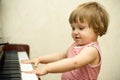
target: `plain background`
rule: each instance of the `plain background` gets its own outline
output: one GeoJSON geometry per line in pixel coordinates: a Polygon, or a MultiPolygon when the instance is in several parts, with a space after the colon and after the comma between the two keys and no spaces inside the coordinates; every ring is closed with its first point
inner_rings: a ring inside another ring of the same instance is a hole
{"type": "MultiPolygon", "coordinates": [[[[34,58],[41,55],[49,54],[66,50],[73,42],[72,38],[71,37],[71,29],[68,20],[69,16],[73,9],[77,7],[80,4],[84,2],[93,1],[93,0],[0,0],[0,20],[1,18],[0,25],[0,37],[2,37],[7,41],[11,43],[29,44],[30,48],[30,58],[34,58]]],[[[100,38],[99,39],[100,44],[102,51],[102,68],[99,76],[99,80],[120,80],[120,61],[119,63],[120,57],[120,30],[120,4],[120,0],[95,0],[103,5],[104,5],[110,16],[110,22],[107,34],[100,38]]],[[[60,80],[60,78],[61,74],[49,74],[42,77],[40,78],[43,80],[60,80]]],[[[43,65],[38,65],[41,66],[43,65]]]]}

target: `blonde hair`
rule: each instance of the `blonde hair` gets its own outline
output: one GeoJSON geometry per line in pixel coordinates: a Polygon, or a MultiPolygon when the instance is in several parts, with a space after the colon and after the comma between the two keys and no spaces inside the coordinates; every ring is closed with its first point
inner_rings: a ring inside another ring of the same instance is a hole
{"type": "Polygon", "coordinates": [[[89,26],[93,28],[94,32],[101,36],[105,34],[107,31],[109,19],[108,18],[108,14],[106,10],[105,10],[103,6],[96,2],[86,2],[88,3],[84,3],[80,5],[74,10],[73,11],[70,16],[69,19],[70,24],[75,23],[80,23],[78,22],[84,23],[82,22],[87,21],[89,25],[89,26]]]}

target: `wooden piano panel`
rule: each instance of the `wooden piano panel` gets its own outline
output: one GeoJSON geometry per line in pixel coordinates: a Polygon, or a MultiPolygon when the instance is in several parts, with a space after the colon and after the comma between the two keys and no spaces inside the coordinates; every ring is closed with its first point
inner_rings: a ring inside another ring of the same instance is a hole
{"type": "Polygon", "coordinates": [[[26,44],[6,44],[3,49],[5,51],[15,50],[18,51],[26,51],[29,57],[29,53],[30,47],[26,44]]]}
{"type": "Polygon", "coordinates": [[[1,45],[0,46],[0,61],[1,59],[3,54],[2,50],[3,52],[3,47],[5,46],[1,45]]]}

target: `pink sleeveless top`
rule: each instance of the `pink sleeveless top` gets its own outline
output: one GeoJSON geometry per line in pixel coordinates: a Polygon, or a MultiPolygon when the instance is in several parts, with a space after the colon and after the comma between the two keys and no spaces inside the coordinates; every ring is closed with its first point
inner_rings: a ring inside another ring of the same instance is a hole
{"type": "Polygon", "coordinates": [[[93,42],[89,44],[84,46],[76,47],[76,43],[75,43],[69,47],[71,48],[68,49],[68,53],[67,58],[71,58],[77,55],[78,54],[80,54],[80,52],[83,48],[91,46],[96,48],[98,50],[100,58],[100,61],[97,65],[93,66],[89,64],[79,68],[80,69],[76,69],[68,72],[64,72],[62,75],[62,76],[61,80],[97,80],[98,75],[100,71],[101,63],[101,53],[99,45],[97,42],[93,42]]]}

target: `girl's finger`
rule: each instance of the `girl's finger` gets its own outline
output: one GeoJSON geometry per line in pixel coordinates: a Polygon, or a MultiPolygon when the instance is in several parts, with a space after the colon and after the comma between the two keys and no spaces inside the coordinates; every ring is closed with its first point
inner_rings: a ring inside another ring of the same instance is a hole
{"type": "Polygon", "coordinates": [[[31,60],[21,60],[21,63],[26,64],[33,63],[31,60]]]}
{"type": "Polygon", "coordinates": [[[38,60],[34,65],[34,66],[36,69],[39,63],[38,60]]]}
{"type": "Polygon", "coordinates": [[[32,71],[21,71],[21,72],[29,74],[31,74],[35,73],[33,69],[32,71]]]}

